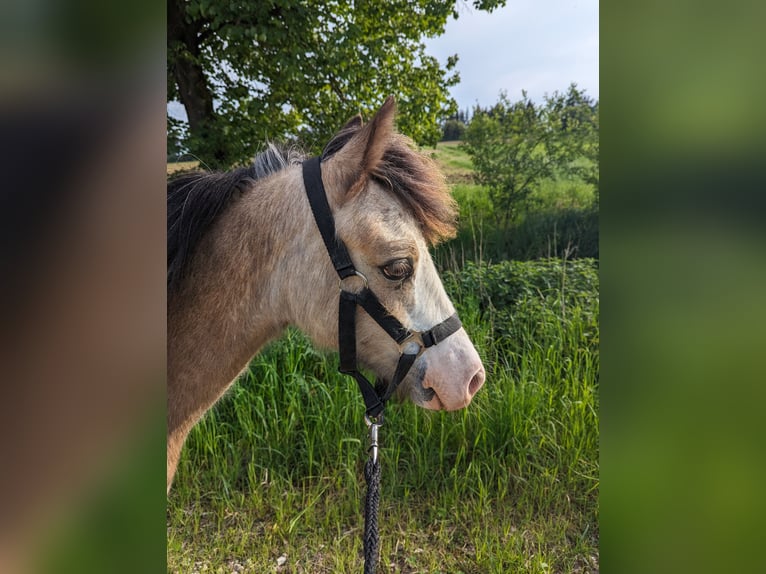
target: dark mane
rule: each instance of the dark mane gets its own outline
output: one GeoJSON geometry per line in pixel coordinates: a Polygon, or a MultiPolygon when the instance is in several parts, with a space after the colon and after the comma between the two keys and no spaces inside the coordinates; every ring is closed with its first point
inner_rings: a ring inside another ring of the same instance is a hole
{"type": "MultiPolygon", "coordinates": [[[[404,135],[394,134],[388,143],[381,162],[373,169],[371,175],[376,181],[392,191],[395,195],[415,217],[427,242],[433,245],[455,236],[456,230],[457,206],[451,195],[441,172],[433,160],[417,152],[412,141],[404,135]]],[[[350,122],[328,143],[323,152],[322,159],[327,159],[341,149],[361,127],[361,123],[354,124],[350,122]]]]}
{"type": "Polygon", "coordinates": [[[240,196],[253,182],[283,169],[288,166],[302,161],[303,155],[293,148],[281,148],[270,144],[265,151],[257,156],[251,166],[236,169],[229,172],[207,172],[201,171],[189,172],[170,178],[167,184],[167,287],[169,296],[177,290],[185,274],[194,251],[201,239],[213,223],[226,209],[235,197],[240,196]]]}

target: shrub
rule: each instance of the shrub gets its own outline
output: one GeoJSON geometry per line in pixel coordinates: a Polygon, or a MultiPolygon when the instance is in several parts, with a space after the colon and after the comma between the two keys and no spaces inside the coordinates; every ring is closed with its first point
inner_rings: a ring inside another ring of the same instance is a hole
{"type": "Polygon", "coordinates": [[[538,261],[505,261],[492,265],[467,262],[461,271],[446,272],[443,277],[446,289],[463,308],[478,307],[480,321],[489,322],[495,346],[513,361],[532,348],[556,348],[569,355],[584,347],[590,352],[598,352],[599,279],[597,261],[592,259],[564,260],[558,258],[538,261]]]}

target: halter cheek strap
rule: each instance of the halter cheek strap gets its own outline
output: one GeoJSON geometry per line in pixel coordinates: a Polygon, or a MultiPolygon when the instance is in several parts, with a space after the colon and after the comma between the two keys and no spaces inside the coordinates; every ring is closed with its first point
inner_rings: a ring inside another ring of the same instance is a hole
{"type": "Polygon", "coordinates": [[[387,401],[393,394],[400,382],[405,378],[417,359],[424,350],[439,343],[458,330],[462,325],[456,313],[426,332],[412,331],[403,326],[399,320],[388,312],[368,286],[366,277],[356,270],[345,245],[337,235],[333,218],[321,177],[320,157],[315,157],[303,162],[303,175],[307,196],[316,222],[334,267],[340,278],[339,319],[339,338],[340,372],[352,376],[357,382],[365,403],[367,417],[376,418],[381,414],[387,401]],[[359,305],[400,347],[400,356],[394,376],[387,387],[379,391],[358,369],[356,346],[356,310],[359,305]],[[363,288],[356,293],[343,288],[344,280],[355,275],[363,280],[363,288]],[[411,342],[418,348],[416,352],[406,352],[411,342]]]}

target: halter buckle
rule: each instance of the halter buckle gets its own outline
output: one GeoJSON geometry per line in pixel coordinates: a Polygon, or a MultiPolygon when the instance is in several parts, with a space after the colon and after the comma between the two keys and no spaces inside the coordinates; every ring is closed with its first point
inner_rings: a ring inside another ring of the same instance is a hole
{"type": "Polygon", "coordinates": [[[369,285],[367,277],[364,274],[355,269],[353,274],[339,279],[339,290],[354,293],[367,289],[369,285]],[[343,288],[344,280],[351,279],[357,277],[363,279],[363,284],[362,289],[355,291],[350,291],[343,288]]]}

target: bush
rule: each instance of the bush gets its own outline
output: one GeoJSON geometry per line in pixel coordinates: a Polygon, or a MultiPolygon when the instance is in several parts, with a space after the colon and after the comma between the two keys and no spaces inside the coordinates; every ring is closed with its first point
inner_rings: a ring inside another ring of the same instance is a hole
{"type": "Polygon", "coordinates": [[[522,89],[522,100],[511,102],[504,92],[491,109],[476,108],[472,119],[465,132],[464,147],[472,159],[478,182],[486,186],[494,207],[496,221],[503,230],[511,227],[521,213],[529,210],[533,195],[544,181],[571,175],[597,188],[598,176],[598,104],[572,84],[564,95],[556,92],[551,96],[546,96],[544,105],[536,105],[522,89]]]}
{"type": "Polygon", "coordinates": [[[598,351],[599,278],[597,261],[592,259],[564,260],[560,258],[528,262],[506,261],[494,265],[467,263],[461,271],[444,273],[443,279],[446,289],[462,308],[478,308],[480,321],[489,322],[495,346],[513,361],[531,348],[561,348],[565,355],[571,355],[584,348],[593,353],[598,351]]]}

